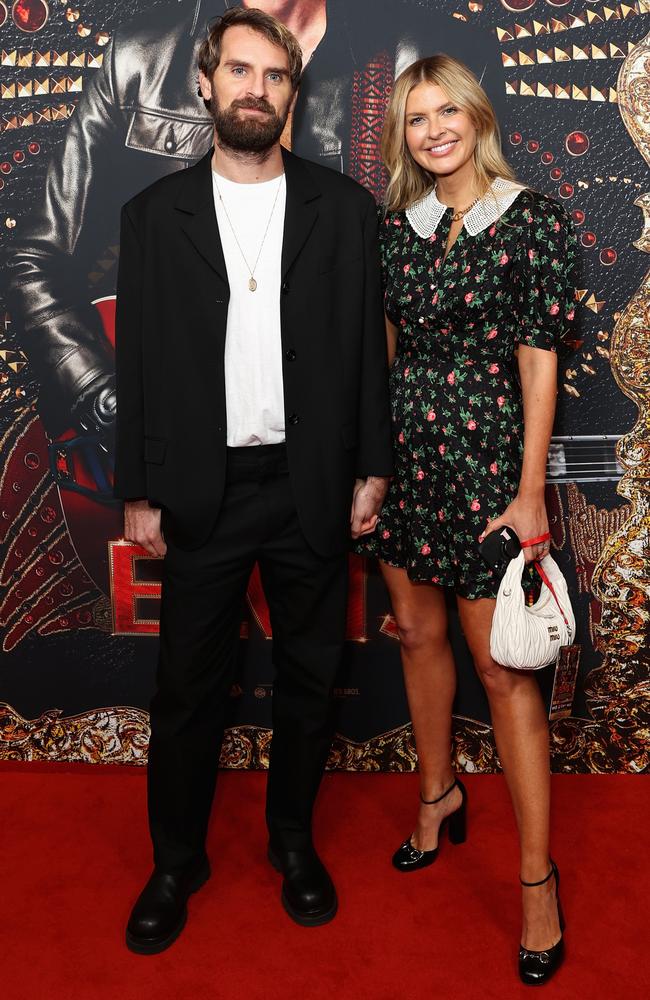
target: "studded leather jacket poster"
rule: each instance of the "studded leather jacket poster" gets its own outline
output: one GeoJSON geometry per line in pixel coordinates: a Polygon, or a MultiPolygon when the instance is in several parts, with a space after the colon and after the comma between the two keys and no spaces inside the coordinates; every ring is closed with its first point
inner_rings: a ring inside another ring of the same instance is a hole
{"type": "MultiPolygon", "coordinates": [[[[228,5],[222,0],[0,0],[0,228],[2,235],[0,314],[0,759],[146,763],[149,705],[154,683],[161,566],[122,538],[122,509],[112,497],[115,291],[120,205],[158,178],[196,163],[212,144],[212,122],[197,92],[197,50],[210,20],[228,5]]],[[[568,580],[577,624],[577,641],[539,677],[549,708],[553,769],[568,772],[644,771],[648,766],[648,623],[650,616],[649,411],[650,303],[650,25],[648,0],[609,4],[590,0],[324,0],[304,5],[323,19],[324,31],[306,67],[286,141],[297,154],[354,177],[380,201],[387,181],[378,151],[384,113],[395,76],[416,59],[442,51],[464,60],[481,80],[498,114],[505,154],[522,183],[559,200],[571,215],[581,250],[576,336],[559,356],[558,411],[547,467],[547,500],[554,556],[568,580]]],[[[354,770],[411,770],[417,763],[402,678],[396,627],[378,570],[372,561],[351,554],[347,658],[336,689],[338,724],[329,766],[354,770]]],[[[241,665],[222,754],[225,767],[264,768],[268,758],[273,677],[269,617],[258,573],[253,573],[241,625],[241,665]]],[[[487,705],[450,602],[453,645],[460,675],[453,730],[457,764],[466,770],[495,771],[499,766],[487,705]]]]}

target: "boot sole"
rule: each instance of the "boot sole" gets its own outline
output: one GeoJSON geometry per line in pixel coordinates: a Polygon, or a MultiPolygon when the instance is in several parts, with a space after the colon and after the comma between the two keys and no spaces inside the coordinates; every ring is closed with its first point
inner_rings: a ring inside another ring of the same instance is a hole
{"type": "MultiPolygon", "coordinates": [[[[295,910],[287,898],[283,887],[281,895],[281,902],[286,912],[294,922],[301,926],[308,927],[320,926],[329,922],[334,919],[338,909],[338,900],[335,895],[334,903],[331,908],[325,912],[312,915],[302,913],[295,910]]],[[[268,859],[275,870],[282,875],[282,868],[277,856],[269,847],[268,852],[268,859]]]]}
{"type": "MultiPolygon", "coordinates": [[[[186,906],[177,925],[165,938],[149,940],[142,940],[135,937],[127,930],[125,936],[126,946],[132,953],[143,955],[154,955],[162,952],[171,946],[181,934],[187,922],[188,911],[186,906]]],[[[195,894],[209,880],[211,873],[210,868],[208,864],[201,869],[190,885],[188,895],[195,894]]]]}

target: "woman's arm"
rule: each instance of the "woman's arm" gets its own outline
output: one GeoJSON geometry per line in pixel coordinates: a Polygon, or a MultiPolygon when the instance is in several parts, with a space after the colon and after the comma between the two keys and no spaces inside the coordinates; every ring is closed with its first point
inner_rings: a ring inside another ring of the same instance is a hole
{"type": "Polygon", "coordinates": [[[397,326],[389,320],[387,315],[385,315],[385,321],[387,341],[387,349],[389,366],[392,365],[395,356],[396,350],[398,330],[397,326]]]}
{"type": "MultiPolygon", "coordinates": [[[[555,413],[557,390],[557,356],[555,352],[522,345],[518,348],[518,360],[522,391],[524,418],[524,454],[518,494],[501,516],[490,522],[486,534],[506,524],[513,528],[521,541],[548,533],[548,519],[545,507],[544,496],[547,457],[555,413]]],[[[539,557],[549,550],[548,542],[526,548],[525,555],[527,562],[539,557]]]]}
{"type": "Polygon", "coordinates": [[[520,345],[518,351],[518,361],[522,391],[524,418],[524,454],[518,496],[529,498],[543,498],[546,475],[546,466],[555,413],[557,392],[557,357],[556,352],[520,345]]]}

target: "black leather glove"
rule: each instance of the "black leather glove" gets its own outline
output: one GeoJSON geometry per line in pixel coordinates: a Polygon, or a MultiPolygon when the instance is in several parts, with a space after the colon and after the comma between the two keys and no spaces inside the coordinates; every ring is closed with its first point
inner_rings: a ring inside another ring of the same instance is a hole
{"type": "Polygon", "coordinates": [[[71,416],[74,425],[92,435],[97,435],[104,450],[112,453],[113,447],[117,405],[116,389],[114,376],[103,376],[91,383],[82,394],[73,408],[71,416]]]}

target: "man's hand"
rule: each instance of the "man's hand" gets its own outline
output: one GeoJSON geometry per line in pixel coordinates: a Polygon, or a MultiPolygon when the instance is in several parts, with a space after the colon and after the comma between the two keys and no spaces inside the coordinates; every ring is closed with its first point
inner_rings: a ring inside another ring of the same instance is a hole
{"type": "Polygon", "coordinates": [[[124,510],[124,536],[126,540],[137,543],[153,556],[162,557],[166,554],[167,548],[160,528],[161,518],[161,510],[150,506],[147,500],[125,501],[124,510]]]}
{"type": "Polygon", "coordinates": [[[388,488],[389,478],[369,476],[366,480],[357,480],[354,489],[351,514],[351,534],[353,539],[372,533],[375,529],[380,511],[388,488]]]}

